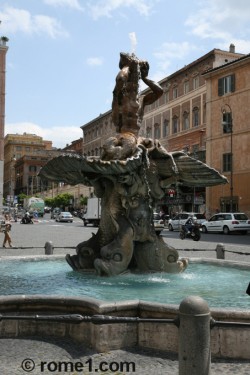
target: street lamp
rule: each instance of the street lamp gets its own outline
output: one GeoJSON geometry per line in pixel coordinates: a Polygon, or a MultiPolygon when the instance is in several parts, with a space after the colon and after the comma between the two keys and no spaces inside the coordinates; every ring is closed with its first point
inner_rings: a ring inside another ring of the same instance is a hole
{"type": "Polygon", "coordinates": [[[233,212],[233,123],[232,110],[230,106],[231,105],[225,104],[221,107],[221,111],[223,116],[222,121],[223,133],[230,133],[230,153],[231,157],[230,170],[230,212],[233,212]]]}
{"type": "Polygon", "coordinates": [[[16,161],[16,158],[14,154],[12,158],[11,157],[10,166],[10,190],[9,188],[10,192],[10,203],[13,203],[14,202],[14,198],[15,182],[15,177],[14,175],[13,177],[14,165],[16,161]],[[14,179],[12,178],[14,177],[14,179]]]}

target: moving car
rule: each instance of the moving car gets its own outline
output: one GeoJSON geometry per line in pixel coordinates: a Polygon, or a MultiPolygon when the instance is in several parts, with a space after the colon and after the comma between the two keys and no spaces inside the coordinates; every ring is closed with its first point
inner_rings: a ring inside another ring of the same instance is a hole
{"type": "Polygon", "coordinates": [[[158,235],[164,228],[164,221],[158,213],[153,213],[153,221],[155,230],[157,233],[158,235]]]}
{"type": "Polygon", "coordinates": [[[73,217],[71,213],[69,212],[60,212],[56,217],[56,221],[59,222],[71,222],[72,224],[73,220],[73,217]]]}
{"type": "Polygon", "coordinates": [[[200,213],[190,212],[182,212],[184,213],[177,214],[173,219],[169,219],[168,226],[169,230],[172,231],[176,230],[180,230],[182,225],[184,225],[189,217],[194,218],[196,219],[196,223],[201,227],[203,222],[206,221],[205,215],[200,213]]]}
{"type": "Polygon", "coordinates": [[[204,233],[211,232],[221,232],[225,234],[229,234],[231,232],[241,232],[242,234],[246,234],[250,229],[250,218],[249,220],[246,214],[237,212],[238,213],[218,213],[212,216],[209,220],[202,223],[202,230],[204,233]]]}

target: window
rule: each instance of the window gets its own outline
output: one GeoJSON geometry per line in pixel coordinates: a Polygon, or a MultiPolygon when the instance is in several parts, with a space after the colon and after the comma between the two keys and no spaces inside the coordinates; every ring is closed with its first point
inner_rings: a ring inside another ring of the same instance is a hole
{"type": "Polygon", "coordinates": [[[185,130],[189,129],[189,116],[188,112],[185,111],[183,114],[183,130],[185,130]]]}
{"type": "Polygon", "coordinates": [[[223,95],[228,93],[236,91],[235,90],[235,75],[233,74],[219,79],[218,82],[218,96],[223,96],[223,95]]]}
{"type": "Polygon", "coordinates": [[[176,99],[178,96],[178,89],[179,88],[175,87],[173,89],[173,99],[176,99]]]}
{"type": "Polygon", "coordinates": [[[178,132],[179,128],[179,124],[178,117],[174,117],[173,119],[172,128],[172,133],[174,134],[178,132]]]}
{"type": "Polygon", "coordinates": [[[193,89],[195,89],[199,88],[199,76],[197,76],[193,78],[193,89]]]}
{"type": "Polygon", "coordinates": [[[15,147],[16,151],[21,151],[22,150],[22,146],[17,146],[15,147]]]}
{"type": "Polygon", "coordinates": [[[37,167],[33,165],[30,165],[29,167],[29,171],[32,172],[36,172],[37,171],[37,167]]]}
{"type": "Polygon", "coordinates": [[[165,119],[163,125],[163,137],[165,137],[169,135],[169,121],[165,119]]]}
{"type": "Polygon", "coordinates": [[[154,137],[155,139],[159,139],[160,137],[160,127],[158,123],[157,122],[154,126],[154,137]]]}
{"type": "Polygon", "coordinates": [[[199,125],[199,110],[196,106],[193,110],[193,127],[195,127],[199,125]]]}
{"type": "Polygon", "coordinates": [[[151,127],[147,127],[146,132],[146,136],[147,138],[151,138],[152,136],[152,132],[151,127]]]}
{"type": "Polygon", "coordinates": [[[189,91],[189,81],[185,81],[187,82],[184,82],[184,94],[187,94],[189,91]]]}
{"type": "Polygon", "coordinates": [[[166,91],[165,94],[165,104],[169,102],[169,91],[166,91]]]}
{"type": "Polygon", "coordinates": [[[223,133],[231,133],[232,131],[232,113],[230,112],[225,112],[227,113],[223,113],[223,119],[222,117],[223,125],[223,133]]]}
{"type": "Polygon", "coordinates": [[[223,154],[223,172],[231,172],[232,168],[232,153],[225,153],[227,154],[223,154]]]}

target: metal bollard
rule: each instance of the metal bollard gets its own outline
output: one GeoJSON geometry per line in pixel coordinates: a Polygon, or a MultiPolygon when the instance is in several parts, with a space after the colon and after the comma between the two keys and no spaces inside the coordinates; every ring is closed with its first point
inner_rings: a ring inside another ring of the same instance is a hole
{"type": "Polygon", "coordinates": [[[217,243],[216,249],[217,259],[225,259],[225,248],[224,244],[220,243],[218,245],[217,243]]]}
{"type": "Polygon", "coordinates": [[[210,319],[211,321],[210,311],[207,302],[200,297],[196,296],[189,296],[182,301],[179,308],[179,317],[180,321],[179,330],[179,375],[209,375],[210,373],[211,356],[210,343],[210,319]]]}
{"type": "Polygon", "coordinates": [[[52,241],[47,241],[45,244],[45,255],[52,255],[53,253],[54,248],[53,245],[52,241]]]}

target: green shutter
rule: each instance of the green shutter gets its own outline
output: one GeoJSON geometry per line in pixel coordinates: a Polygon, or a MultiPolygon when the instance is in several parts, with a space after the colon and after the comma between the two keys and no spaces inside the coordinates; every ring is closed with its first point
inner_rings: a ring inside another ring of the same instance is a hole
{"type": "Polygon", "coordinates": [[[232,74],[231,77],[231,92],[234,92],[235,90],[235,74],[232,74]]]}
{"type": "Polygon", "coordinates": [[[223,78],[220,78],[218,81],[218,96],[222,96],[223,94],[223,78]]]}

